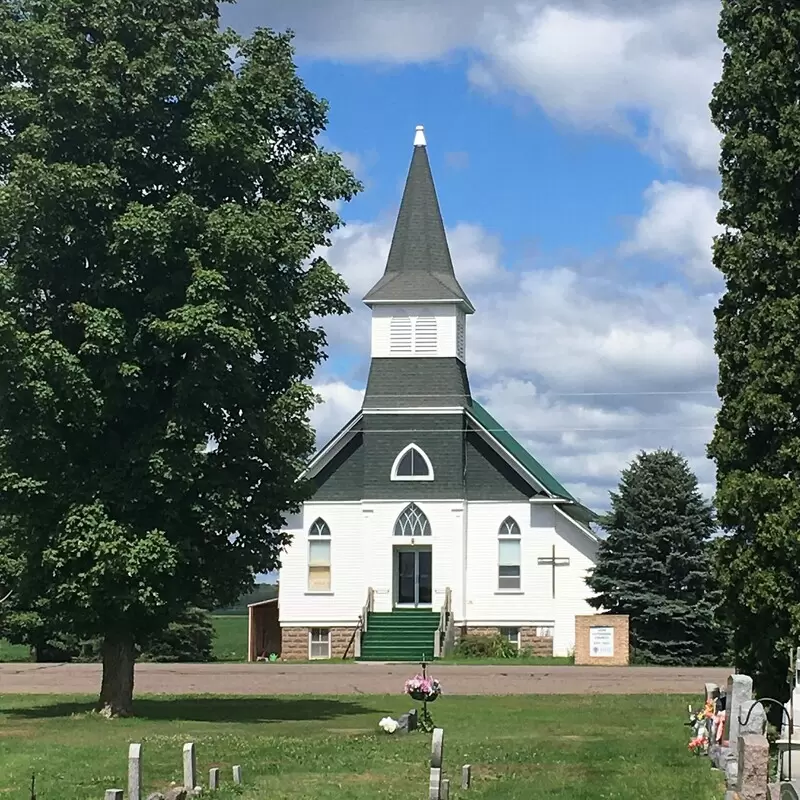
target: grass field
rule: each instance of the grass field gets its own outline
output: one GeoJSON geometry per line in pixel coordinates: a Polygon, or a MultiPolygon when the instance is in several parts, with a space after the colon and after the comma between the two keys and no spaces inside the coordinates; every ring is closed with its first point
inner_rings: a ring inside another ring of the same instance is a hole
{"type": "MultiPolygon", "coordinates": [[[[89,698],[0,695],[0,737],[3,751],[0,796],[13,800],[27,800],[31,773],[36,773],[37,800],[101,800],[106,788],[125,788],[127,749],[130,741],[142,742],[145,794],[181,781],[181,752],[184,741],[196,742],[199,775],[205,784],[209,766],[222,766],[223,787],[215,797],[282,800],[363,800],[426,797],[430,738],[427,734],[385,735],[376,724],[386,713],[396,717],[410,706],[403,696],[328,698],[162,697],[137,700],[138,719],[107,721],[89,713],[89,698]],[[239,794],[231,787],[231,764],[242,764],[245,785],[239,794]]],[[[450,797],[475,800],[528,800],[539,797],[564,800],[672,800],[676,797],[711,800],[721,797],[722,783],[706,761],[689,755],[687,729],[682,725],[686,702],[697,698],[585,696],[443,697],[433,707],[435,722],[445,729],[444,772],[453,779],[450,797]],[[467,794],[458,788],[458,776],[463,763],[473,764],[473,787],[467,794]]]]}
{"type": "Polygon", "coordinates": [[[214,641],[213,652],[216,661],[225,662],[242,662],[247,660],[248,617],[240,615],[236,616],[220,616],[214,615],[212,619],[216,636],[214,641]]]}

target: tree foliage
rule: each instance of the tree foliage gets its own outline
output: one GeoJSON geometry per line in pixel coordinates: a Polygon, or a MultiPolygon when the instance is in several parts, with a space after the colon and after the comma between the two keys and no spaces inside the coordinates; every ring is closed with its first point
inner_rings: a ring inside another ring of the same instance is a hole
{"type": "Polygon", "coordinates": [[[800,183],[800,92],[796,78],[800,72],[800,8],[784,0],[723,0],[719,32],[724,45],[723,70],[711,103],[712,118],[722,134],[720,235],[715,242],[714,263],[725,279],[725,290],[716,310],[716,350],[719,360],[719,393],[721,405],[709,453],[717,465],[717,506],[720,523],[729,531],[719,562],[725,612],[732,625],[737,667],[754,675],[763,693],[785,695],[788,651],[800,638],[800,333],[800,183]]]}
{"type": "Polygon", "coordinates": [[[697,480],[684,457],[670,450],[659,450],[651,453],[640,453],[622,474],[618,491],[611,494],[611,511],[599,522],[608,535],[600,544],[597,563],[587,582],[596,595],[589,603],[609,613],[629,615],[631,649],[638,662],[683,665],[717,663],[724,655],[724,633],[713,619],[716,599],[710,563],[710,540],[715,528],[712,506],[700,495],[697,480]]]}
{"type": "Polygon", "coordinates": [[[275,569],[287,537],[280,532],[285,516],[306,498],[307,486],[297,480],[315,442],[307,417],[316,397],[307,383],[324,354],[325,334],[314,320],[346,312],[344,282],[316,253],[339,223],[334,203],[352,197],[359,185],[337,155],[320,149],[316,141],[326,122],[326,106],[306,89],[295,71],[290,37],[259,29],[247,40],[220,29],[218,4],[212,0],[9,0],[0,6],[0,508],[0,567],[5,563],[17,610],[83,637],[103,637],[104,665],[101,705],[108,714],[131,712],[134,646],[165,627],[188,604],[208,608],[231,603],[252,585],[253,575],[275,569]]]}

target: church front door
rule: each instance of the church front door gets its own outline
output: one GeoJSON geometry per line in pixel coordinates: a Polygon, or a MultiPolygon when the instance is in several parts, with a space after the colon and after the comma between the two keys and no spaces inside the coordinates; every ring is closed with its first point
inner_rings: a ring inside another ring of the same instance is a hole
{"type": "Polygon", "coordinates": [[[432,551],[430,547],[422,548],[403,548],[395,549],[395,566],[396,584],[395,605],[406,607],[426,607],[432,605],[432,551]]]}

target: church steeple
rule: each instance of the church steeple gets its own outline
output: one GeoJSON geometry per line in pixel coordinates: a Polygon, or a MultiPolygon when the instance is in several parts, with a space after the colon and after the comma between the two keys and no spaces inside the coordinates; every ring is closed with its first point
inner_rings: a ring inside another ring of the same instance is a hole
{"type": "Polygon", "coordinates": [[[423,127],[417,125],[414,141],[414,149],[384,274],[364,298],[366,305],[428,302],[437,303],[456,303],[464,313],[474,313],[474,308],[455,275],[427,153],[426,140],[423,127]]]}
{"type": "Polygon", "coordinates": [[[471,398],[466,368],[466,317],[475,310],[455,275],[428,159],[424,129],[419,125],[415,133],[413,154],[384,274],[363,300],[372,310],[371,364],[363,407],[367,409],[448,409],[470,407],[471,398]]]}

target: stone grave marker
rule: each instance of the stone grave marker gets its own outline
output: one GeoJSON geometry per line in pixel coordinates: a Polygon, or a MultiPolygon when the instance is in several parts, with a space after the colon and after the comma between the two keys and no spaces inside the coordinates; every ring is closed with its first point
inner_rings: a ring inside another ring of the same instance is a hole
{"type": "Polygon", "coordinates": [[[444,731],[440,728],[434,728],[432,735],[432,739],[430,763],[429,796],[429,800],[442,800],[442,774],[444,731]]]}
{"type": "Polygon", "coordinates": [[[141,800],[142,784],[141,760],[142,750],[142,745],[139,743],[132,743],[129,745],[128,766],[128,800],[141,800]]]}
{"type": "Polygon", "coordinates": [[[183,747],[183,785],[188,791],[192,791],[197,784],[196,759],[195,743],[185,743],[183,747]]]}
{"type": "Polygon", "coordinates": [[[449,779],[442,779],[441,784],[440,796],[440,800],[449,800],[449,791],[450,783],[449,779]]]}
{"type": "Polygon", "coordinates": [[[737,742],[738,761],[737,780],[735,791],[740,800],[766,800],[767,792],[769,757],[769,742],[763,734],[740,733],[737,742]]]}
{"type": "Polygon", "coordinates": [[[122,789],[107,789],[105,792],[105,800],[123,800],[124,793],[122,789]]]}
{"type": "Polygon", "coordinates": [[[211,768],[209,771],[209,790],[214,791],[219,789],[220,772],[219,768],[211,768]]]}
{"type": "Polygon", "coordinates": [[[736,753],[740,726],[739,720],[742,707],[752,700],[753,681],[751,677],[743,674],[735,674],[729,676],[727,684],[726,699],[726,718],[723,738],[728,741],[728,746],[736,753]]]}
{"type": "Polygon", "coordinates": [[[462,768],[461,784],[461,788],[464,790],[469,789],[471,785],[471,765],[464,765],[462,768]]]}
{"type": "Polygon", "coordinates": [[[240,785],[242,782],[242,767],[239,765],[234,765],[232,768],[233,780],[234,784],[240,785]]]}

